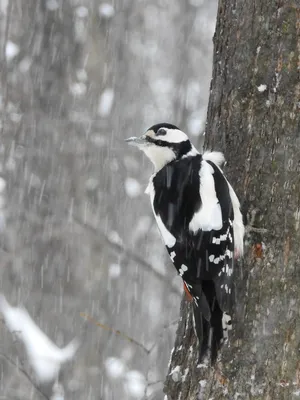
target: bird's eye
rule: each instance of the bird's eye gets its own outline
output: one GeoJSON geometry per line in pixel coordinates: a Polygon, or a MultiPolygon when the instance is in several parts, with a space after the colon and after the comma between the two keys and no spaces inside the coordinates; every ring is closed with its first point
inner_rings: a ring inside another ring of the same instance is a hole
{"type": "Polygon", "coordinates": [[[161,128],[157,131],[157,136],[161,136],[166,135],[167,131],[165,129],[161,128]]]}

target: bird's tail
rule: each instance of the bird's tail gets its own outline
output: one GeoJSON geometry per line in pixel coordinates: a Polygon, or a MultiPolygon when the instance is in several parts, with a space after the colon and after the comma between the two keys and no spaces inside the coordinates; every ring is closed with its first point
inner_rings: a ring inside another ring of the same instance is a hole
{"type": "Polygon", "coordinates": [[[212,365],[214,364],[217,358],[219,350],[224,339],[226,338],[225,333],[225,322],[223,313],[219,306],[217,299],[213,281],[202,281],[202,285],[193,286],[193,291],[194,299],[198,297],[198,301],[193,301],[193,307],[195,327],[196,332],[199,342],[199,356],[198,363],[202,363],[206,356],[209,357],[212,365]]]}

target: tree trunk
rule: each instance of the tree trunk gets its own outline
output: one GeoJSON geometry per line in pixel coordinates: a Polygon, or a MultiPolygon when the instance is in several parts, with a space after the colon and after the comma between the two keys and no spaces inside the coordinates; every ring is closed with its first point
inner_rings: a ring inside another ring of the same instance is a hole
{"type": "Polygon", "coordinates": [[[214,66],[206,134],[208,147],[224,151],[227,162],[225,172],[242,201],[247,200],[251,207],[259,209],[259,218],[255,226],[269,229],[266,233],[249,235],[246,239],[246,252],[243,262],[236,267],[236,300],[233,327],[228,344],[223,347],[220,362],[213,368],[204,369],[196,368],[198,345],[191,326],[191,307],[183,299],[180,323],[165,385],[168,400],[183,399],[300,399],[300,325],[299,312],[300,292],[298,283],[300,274],[300,258],[298,250],[300,239],[300,154],[299,117],[300,83],[299,77],[300,59],[300,9],[294,1],[287,2],[271,0],[241,0],[230,2],[220,0],[215,37],[214,66]]]}

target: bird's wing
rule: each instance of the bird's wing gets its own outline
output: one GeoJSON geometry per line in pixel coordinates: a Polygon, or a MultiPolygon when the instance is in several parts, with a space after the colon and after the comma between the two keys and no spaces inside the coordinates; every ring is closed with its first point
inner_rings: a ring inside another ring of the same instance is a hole
{"type": "Polygon", "coordinates": [[[214,280],[217,300],[222,311],[229,311],[231,308],[233,285],[234,253],[234,212],[231,194],[232,189],[219,167],[209,157],[210,152],[202,162],[202,165],[208,164],[210,168],[206,172],[211,175],[214,183],[214,196],[220,207],[221,213],[222,226],[219,230],[215,229],[211,229],[211,241],[207,247],[209,261],[208,268],[211,272],[213,282],[214,280]],[[216,268],[214,271],[214,264],[216,268]]]}
{"type": "Polygon", "coordinates": [[[157,173],[152,179],[150,193],[154,214],[164,241],[170,256],[177,270],[184,280],[192,285],[201,279],[214,280],[216,285],[216,293],[221,309],[227,310],[232,291],[233,253],[234,248],[233,235],[233,212],[229,186],[227,181],[218,166],[208,159],[203,159],[200,155],[171,163],[157,173]]]}

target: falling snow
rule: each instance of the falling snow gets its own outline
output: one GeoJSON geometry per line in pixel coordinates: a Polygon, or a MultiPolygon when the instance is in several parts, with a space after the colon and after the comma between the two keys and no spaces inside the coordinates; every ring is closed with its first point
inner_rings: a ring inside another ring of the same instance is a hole
{"type": "Polygon", "coordinates": [[[110,357],[106,359],[104,363],[106,370],[107,373],[110,378],[116,379],[122,377],[123,377],[124,374],[126,369],[126,365],[125,364],[121,359],[113,357],[110,357]]]}
{"type": "Polygon", "coordinates": [[[137,399],[141,399],[143,396],[145,390],[146,384],[146,380],[143,374],[138,371],[132,370],[133,371],[128,371],[125,376],[125,388],[132,397],[137,399]]]}
{"type": "Polygon", "coordinates": [[[11,61],[13,59],[19,54],[20,50],[19,46],[15,43],[11,41],[8,41],[6,44],[5,50],[5,54],[7,61],[11,61]]]}
{"type": "Polygon", "coordinates": [[[113,279],[115,279],[119,277],[121,273],[121,266],[118,264],[111,264],[109,267],[109,277],[113,279]]]}
{"type": "Polygon", "coordinates": [[[109,116],[111,112],[113,104],[114,98],[114,92],[112,88],[106,88],[101,95],[99,100],[98,113],[102,118],[109,116]]]}
{"type": "Polygon", "coordinates": [[[57,10],[59,8],[59,4],[57,0],[47,0],[46,3],[47,10],[48,9],[52,11],[57,10]]]}
{"type": "Polygon", "coordinates": [[[211,70],[212,42],[212,27],[215,23],[216,1],[191,0],[184,6],[188,12],[182,21],[190,27],[187,31],[177,24],[183,3],[177,0],[169,7],[138,0],[128,4],[108,1],[45,0],[43,8],[31,0],[17,3],[0,0],[0,22],[6,61],[5,79],[0,91],[1,132],[0,153],[0,274],[1,288],[10,307],[20,314],[16,327],[23,333],[12,333],[3,325],[2,349],[21,368],[17,371],[3,361],[0,397],[10,393],[21,399],[25,392],[32,398],[39,396],[22,372],[22,367],[34,381],[55,376],[54,369],[61,370],[58,382],[49,382],[49,398],[59,400],[70,398],[94,399],[98,397],[130,400],[143,398],[145,391],[152,398],[163,398],[162,383],[151,385],[151,381],[163,381],[177,325],[163,328],[178,318],[182,284],[175,275],[152,214],[148,196],[143,193],[153,168],[147,161],[129,149],[124,142],[125,137],[142,135],[149,126],[160,121],[179,123],[195,138],[195,144],[201,148],[211,70]],[[52,372],[48,364],[53,354],[60,355],[68,342],[73,352],[69,362],[54,362],[52,372]],[[35,349],[42,352],[36,357],[31,351],[26,326],[32,326],[35,349]],[[130,339],[147,346],[156,345],[150,357],[130,339]],[[44,374],[33,360],[42,359],[49,349],[51,354],[44,364],[44,374]],[[75,352],[74,336],[82,340],[82,346],[75,352]],[[167,296],[166,283],[170,277],[172,292],[167,296]],[[189,43],[183,56],[179,43],[189,43]],[[5,39],[5,25],[8,20],[9,28],[5,39]],[[42,336],[45,344],[36,345],[42,336]],[[10,380],[17,372],[18,380],[10,380]],[[196,21],[202,21],[201,30],[196,21]]]}
{"type": "Polygon", "coordinates": [[[1,176],[0,179],[0,193],[3,193],[5,190],[6,186],[6,182],[1,176]]]}
{"type": "Polygon", "coordinates": [[[80,18],[86,18],[88,15],[88,9],[86,7],[82,6],[76,8],[76,15],[80,18]]]}
{"type": "Polygon", "coordinates": [[[99,15],[102,17],[109,19],[113,17],[115,13],[114,7],[111,4],[107,3],[103,3],[99,6],[98,11],[99,9],[99,15]]]}
{"type": "Polygon", "coordinates": [[[124,183],[125,187],[126,194],[131,198],[133,198],[138,196],[141,194],[142,190],[141,186],[137,180],[133,178],[126,178],[124,183]]]}

